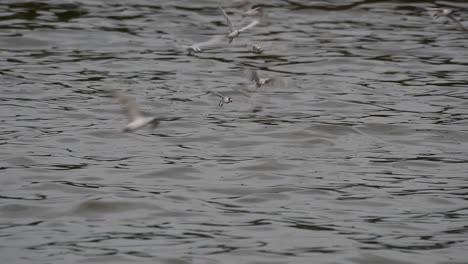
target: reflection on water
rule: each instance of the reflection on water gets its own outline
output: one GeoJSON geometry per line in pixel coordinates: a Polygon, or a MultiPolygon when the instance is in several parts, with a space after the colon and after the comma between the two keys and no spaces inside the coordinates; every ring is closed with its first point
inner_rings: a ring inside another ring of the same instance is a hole
{"type": "MultiPolygon", "coordinates": [[[[7,0],[0,3],[0,82],[1,86],[0,167],[0,233],[3,239],[0,250],[4,263],[132,263],[310,263],[311,259],[318,263],[466,263],[467,179],[468,148],[466,75],[468,35],[443,18],[433,19],[423,9],[438,6],[430,1],[409,2],[341,1],[271,1],[255,4],[265,12],[262,22],[233,41],[199,53],[188,54],[184,47],[228,32],[217,1],[52,1],[40,2],[7,0]],[[163,117],[159,128],[120,133],[127,121],[117,101],[108,92],[121,89],[140,101],[142,110],[163,117]],[[288,87],[253,88],[243,73],[246,68],[287,80],[288,87]],[[218,106],[219,99],[208,90],[232,97],[233,103],[218,106]],[[267,47],[262,54],[251,54],[245,42],[267,47]]],[[[237,25],[244,22],[242,1],[223,2],[223,6],[237,25]]],[[[464,1],[446,1],[438,5],[454,9],[458,18],[466,25],[468,6],[464,1]]]]}

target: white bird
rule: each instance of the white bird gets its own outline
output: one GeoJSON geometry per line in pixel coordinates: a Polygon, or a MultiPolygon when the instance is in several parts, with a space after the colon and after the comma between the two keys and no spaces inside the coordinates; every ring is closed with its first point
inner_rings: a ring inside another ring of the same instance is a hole
{"type": "Polygon", "coordinates": [[[255,54],[261,54],[268,51],[283,50],[285,49],[276,45],[274,46],[270,45],[270,43],[262,43],[262,45],[257,44],[250,42],[247,42],[239,44],[240,46],[248,48],[248,51],[255,54]]]}
{"type": "Polygon", "coordinates": [[[248,47],[250,52],[251,52],[255,54],[260,54],[264,52],[264,48],[260,45],[255,44],[251,43],[245,43],[247,44],[243,44],[243,46],[248,47]]]}
{"type": "Polygon", "coordinates": [[[233,1],[234,8],[235,7],[241,8],[244,10],[243,15],[246,16],[262,16],[263,14],[263,9],[262,11],[261,7],[252,7],[254,6],[251,1],[247,0],[242,0],[240,1],[233,1]]]}
{"type": "Polygon", "coordinates": [[[187,46],[186,49],[189,53],[196,52],[198,53],[203,51],[205,49],[213,48],[219,44],[220,44],[223,38],[223,36],[219,35],[215,35],[217,36],[214,36],[208,40],[203,42],[196,43],[190,46],[187,46]]]}
{"type": "Polygon", "coordinates": [[[442,16],[446,17],[454,23],[463,30],[466,31],[468,31],[468,29],[464,26],[461,23],[453,14],[453,10],[449,9],[437,8],[426,8],[426,9],[431,16],[435,18],[438,18],[442,16]]]}
{"type": "Polygon", "coordinates": [[[257,8],[252,8],[245,11],[244,12],[243,14],[246,16],[262,16],[263,14],[263,10],[259,7],[255,7],[257,8]]]}
{"type": "Polygon", "coordinates": [[[121,92],[116,92],[114,97],[117,97],[128,117],[129,123],[124,127],[123,132],[133,132],[141,128],[148,126],[152,129],[156,128],[160,124],[160,119],[153,117],[146,117],[140,112],[136,103],[134,99],[126,95],[121,92]]]}
{"type": "Polygon", "coordinates": [[[224,10],[223,8],[219,7],[222,13],[225,18],[230,31],[230,33],[226,36],[229,40],[229,43],[231,43],[235,37],[236,38],[242,32],[258,24],[259,22],[259,20],[254,20],[252,21],[247,25],[242,28],[239,29],[235,28],[230,18],[224,10]]]}
{"type": "Polygon", "coordinates": [[[232,98],[224,96],[221,94],[217,92],[213,91],[207,91],[210,93],[220,98],[219,104],[218,105],[222,107],[225,103],[226,104],[232,103],[232,98]]]}
{"type": "Polygon", "coordinates": [[[259,54],[263,53],[263,49],[262,46],[258,45],[252,44],[251,48],[251,52],[256,53],[254,54],[259,54]]]}
{"type": "Polygon", "coordinates": [[[246,74],[249,81],[253,82],[255,84],[256,88],[267,87],[286,87],[287,84],[285,80],[278,78],[260,78],[257,71],[248,69],[247,71],[246,69],[246,74]]]}

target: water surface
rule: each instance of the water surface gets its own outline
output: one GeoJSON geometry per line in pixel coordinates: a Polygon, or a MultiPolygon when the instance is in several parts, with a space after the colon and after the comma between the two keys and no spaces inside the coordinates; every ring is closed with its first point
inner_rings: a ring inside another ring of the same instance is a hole
{"type": "MultiPolygon", "coordinates": [[[[457,16],[467,26],[468,6],[464,1],[326,1],[264,1],[265,18],[259,26],[243,33],[233,44],[189,56],[182,46],[228,32],[216,1],[88,1],[21,1],[5,0],[0,3],[0,121],[0,252],[3,263],[409,263],[467,263],[468,210],[467,197],[468,150],[467,35],[443,18],[431,19],[422,8],[440,6],[457,9],[457,16]],[[126,121],[118,103],[108,91],[123,90],[137,100],[145,111],[167,119],[154,131],[143,129],[131,134],[120,132],[126,121]],[[246,68],[258,69],[261,75],[285,78],[289,84],[286,89],[252,90],[243,74],[246,68]],[[205,93],[210,89],[232,97],[235,102],[219,107],[218,98],[205,93]],[[262,55],[253,54],[239,44],[253,42],[268,48],[262,55]]],[[[223,6],[237,24],[242,21],[240,1],[225,1],[223,6]]]]}

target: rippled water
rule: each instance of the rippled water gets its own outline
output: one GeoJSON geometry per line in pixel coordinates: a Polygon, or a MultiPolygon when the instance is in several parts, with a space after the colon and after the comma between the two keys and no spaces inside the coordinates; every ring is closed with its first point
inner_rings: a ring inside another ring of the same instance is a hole
{"type": "MultiPolygon", "coordinates": [[[[468,35],[443,18],[431,19],[422,8],[438,6],[428,1],[319,1],[297,0],[263,2],[265,17],[260,25],[242,34],[233,44],[189,56],[182,47],[228,31],[216,1],[89,1],[24,1],[4,0],[0,2],[1,101],[0,152],[0,253],[3,263],[409,263],[468,263],[468,232],[468,120],[468,35]],[[156,130],[143,129],[133,133],[120,133],[126,120],[117,101],[109,95],[108,90],[122,90],[136,98],[144,110],[166,118],[156,130]],[[250,89],[242,71],[247,68],[259,69],[261,75],[285,78],[289,84],[286,89],[250,89]],[[238,43],[253,41],[268,48],[263,55],[252,54],[238,43]],[[205,94],[210,89],[233,97],[234,103],[218,107],[218,98],[205,94]]],[[[468,4],[464,1],[440,1],[435,4],[457,10],[457,17],[468,26],[468,4]]],[[[223,6],[237,23],[242,19],[240,1],[225,1],[223,6]]]]}

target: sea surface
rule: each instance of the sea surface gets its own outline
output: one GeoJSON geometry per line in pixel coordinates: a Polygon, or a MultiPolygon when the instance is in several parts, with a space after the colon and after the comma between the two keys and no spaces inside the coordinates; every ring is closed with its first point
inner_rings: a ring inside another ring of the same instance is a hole
{"type": "Polygon", "coordinates": [[[0,263],[16,264],[109,263],[215,264],[219,263],[240,264],[328,263],[333,264],[468,264],[468,34],[444,17],[432,18],[423,8],[444,7],[456,10],[455,16],[468,28],[468,1],[283,0],[253,1],[254,7],[262,6],[264,14],[260,24],[244,32],[229,45],[226,40],[217,47],[190,54],[183,47],[229,32],[218,6],[222,6],[239,27],[253,18],[243,16],[243,1],[193,0],[108,0],[46,1],[0,0],[0,263]],[[158,129],[144,128],[128,134],[121,131],[128,121],[118,101],[111,95],[118,90],[135,99],[144,113],[163,119],[158,129]],[[288,87],[255,88],[244,75],[247,69],[258,70],[260,77],[283,78],[288,87]],[[233,103],[218,106],[219,99],[210,90],[233,98],[233,103]],[[260,44],[265,52],[253,55],[244,44],[260,44]]]}

